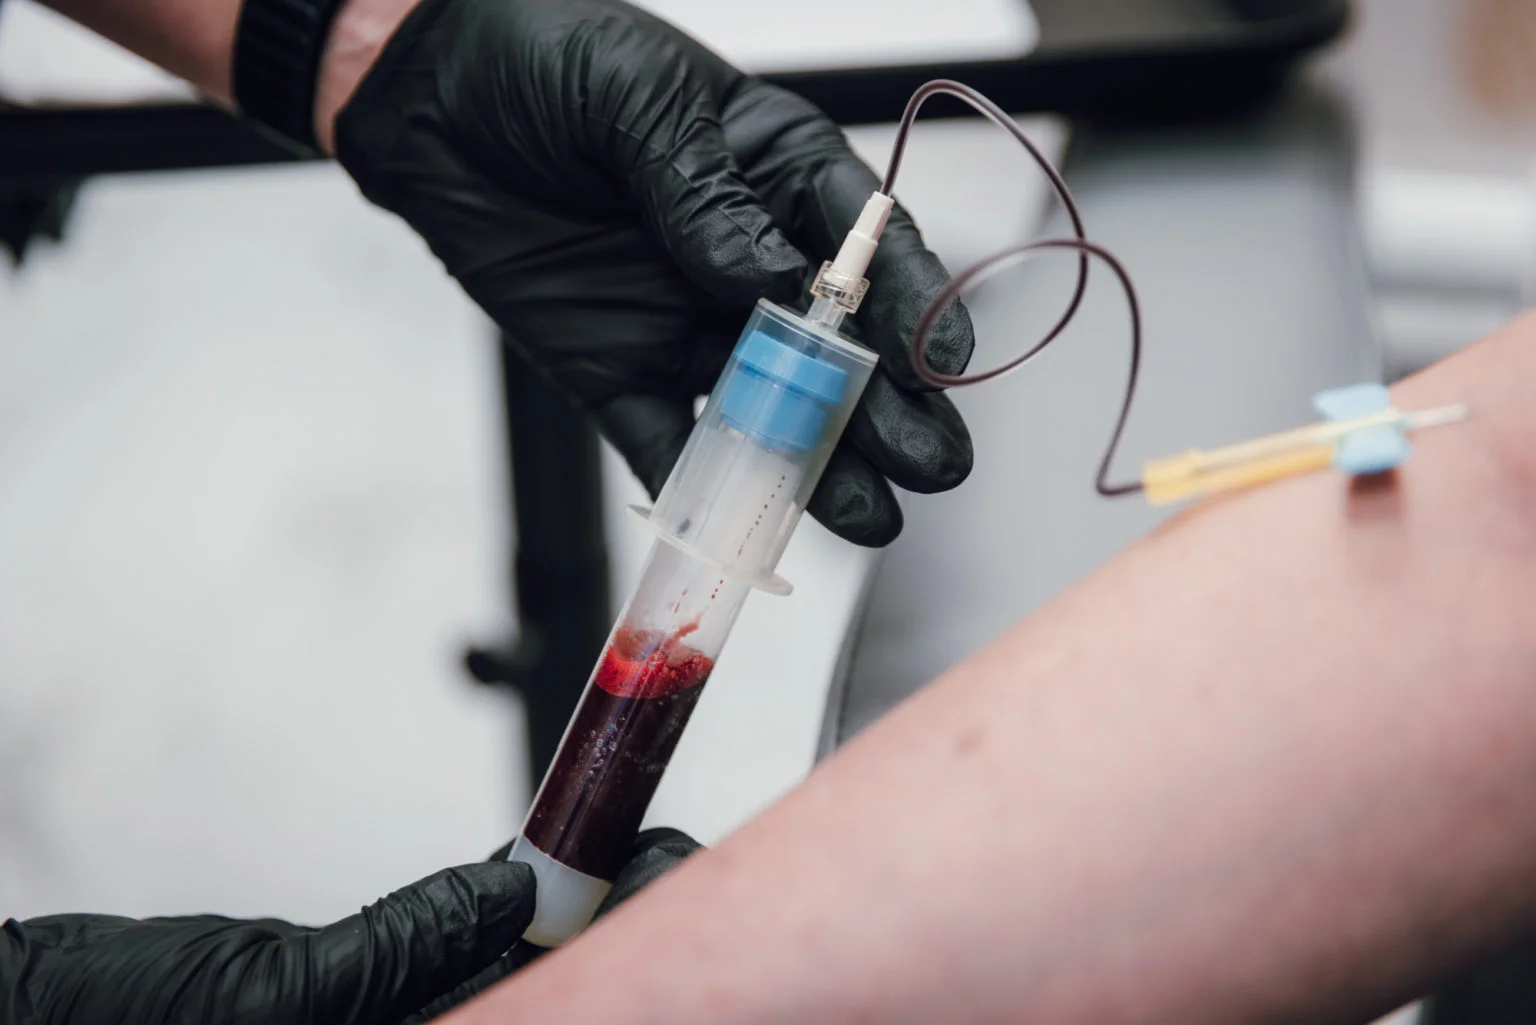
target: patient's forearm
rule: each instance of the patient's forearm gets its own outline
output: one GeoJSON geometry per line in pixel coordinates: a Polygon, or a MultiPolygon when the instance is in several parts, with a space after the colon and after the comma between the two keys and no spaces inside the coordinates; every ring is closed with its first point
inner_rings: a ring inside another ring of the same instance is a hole
{"type": "MultiPolygon", "coordinates": [[[[233,103],[232,72],[236,34],[243,0],[42,0],[47,5],[194,84],[211,98],[229,106],[233,103]]],[[[329,151],[334,119],[391,35],[419,0],[342,0],[336,12],[316,81],[315,130],[322,149],[329,151]]]]}
{"type": "Polygon", "coordinates": [[[230,66],[241,0],[42,0],[45,4],[192,83],[212,97],[228,103],[231,94],[230,66]]]}
{"type": "Polygon", "coordinates": [[[552,957],[468,1007],[454,1023],[658,1024],[1047,1022],[1052,1024],[1363,1022],[1536,926],[1536,319],[1531,318],[1396,390],[1405,409],[1467,400],[1471,421],[1422,435],[1395,488],[1357,489],[1325,472],[1200,508],[1144,541],[869,730],[789,798],[552,957]]]}

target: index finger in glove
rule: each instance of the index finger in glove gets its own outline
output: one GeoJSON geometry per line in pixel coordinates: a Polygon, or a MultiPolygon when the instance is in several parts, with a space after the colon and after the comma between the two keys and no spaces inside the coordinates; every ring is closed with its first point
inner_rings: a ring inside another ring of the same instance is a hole
{"type": "Polygon", "coordinates": [[[613,887],[598,908],[595,917],[599,918],[630,898],[699,849],[701,845],[686,834],[676,829],[659,827],[643,831],[635,840],[630,859],[619,873],[613,887]]]}

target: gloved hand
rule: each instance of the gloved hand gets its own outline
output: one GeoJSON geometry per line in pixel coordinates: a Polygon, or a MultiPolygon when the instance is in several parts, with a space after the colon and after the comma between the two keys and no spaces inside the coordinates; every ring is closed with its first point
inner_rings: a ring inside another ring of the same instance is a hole
{"type": "MultiPolygon", "coordinates": [[[[534,913],[534,876],[526,866],[497,860],[439,872],[331,926],[313,930],[274,920],[244,921],[212,916],[136,920],[102,915],[61,915],[4,924],[0,931],[0,1022],[13,1025],[396,1025],[404,1019],[426,1021],[533,958],[518,940],[534,913]]],[[[625,898],[698,845],[670,829],[645,835],[609,901],[625,898]]]]}
{"type": "MultiPolygon", "coordinates": [[[[839,129],[809,102],[740,72],[675,28],[620,0],[425,0],[403,23],[334,123],[337,156],[368,198],[409,221],[472,297],[495,318],[519,350],[589,412],[654,496],[664,482],[692,427],[692,399],[712,388],[749,311],[759,296],[794,304],[851,226],[879,180],[849,149],[839,129]]],[[[885,545],[900,531],[902,517],[890,485],[928,493],[957,486],[972,466],[971,438],[948,398],[922,390],[905,354],[916,320],[948,276],[904,211],[894,211],[870,271],[871,289],[855,323],[881,363],[809,509],[841,536],[864,545],[885,545]]],[[[929,351],[935,369],[958,374],[974,347],[969,319],[956,304],[939,326],[929,351]]]]}
{"type": "MultiPolygon", "coordinates": [[[[599,919],[701,847],[698,843],[682,832],[667,828],[654,828],[642,832],[637,838],[630,858],[596,912],[595,918],[599,919]]],[[[408,1020],[404,1025],[419,1025],[443,1014],[524,967],[548,951],[520,942],[504,956],[473,978],[425,1008],[421,1013],[408,1020]]],[[[493,861],[503,861],[513,846],[511,841],[492,856],[493,861]]]]}

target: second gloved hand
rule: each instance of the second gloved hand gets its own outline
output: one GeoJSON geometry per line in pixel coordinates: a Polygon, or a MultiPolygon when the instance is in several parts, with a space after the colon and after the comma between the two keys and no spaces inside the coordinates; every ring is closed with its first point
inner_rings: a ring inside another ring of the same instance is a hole
{"type": "MultiPolygon", "coordinates": [[[[686,834],[672,828],[658,827],[643,831],[635,840],[629,858],[595,915],[600,918],[629,899],[700,848],[699,844],[686,834]]],[[[546,953],[543,949],[520,942],[504,956],[474,977],[431,1004],[404,1025],[423,1025],[493,986],[546,953]]],[[[503,862],[514,844],[510,842],[491,856],[493,862],[503,862]]]]}
{"type": "MultiPolygon", "coordinates": [[[[803,99],[742,73],[673,27],[620,0],[424,0],[394,35],[335,122],[336,154],[370,199],[405,218],[522,352],[590,413],[654,496],[664,482],[693,425],[693,399],[711,388],[752,305],[760,296],[791,303],[802,297],[821,260],[830,259],[878,181],[830,120],[803,99]]],[[[846,539],[875,546],[891,541],[903,522],[891,485],[922,493],[953,488],[968,474],[973,457],[969,435],[949,399],[920,389],[905,350],[923,307],[949,276],[898,207],[868,274],[872,287],[854,327],[882,360],[810,506],[809,512],[846,539]]],[[[974,345],[969,320],[956,305],[939,325],[929,351],[935,370],[958,373],[974,345]]]]}
{"type": "MultiPolygon", "coordinates": [[[[529,867],[504,861],[510,843],[486,863],[445,870],[383,898],[360,913],[323,928],[309,928],[271,919],[241,920],[209,915],[141,920],[102,915],[66,914],[0,925],[0,1024],[11,1025],[392,1025],[425,1023],[521,968],[543,952],[518,940],[535,913],[535,877],[529,867]]],[[[674,829],[653,829],[642,833],[599,914],[613,908],[699,848],[695,841],[674,829]]]]}

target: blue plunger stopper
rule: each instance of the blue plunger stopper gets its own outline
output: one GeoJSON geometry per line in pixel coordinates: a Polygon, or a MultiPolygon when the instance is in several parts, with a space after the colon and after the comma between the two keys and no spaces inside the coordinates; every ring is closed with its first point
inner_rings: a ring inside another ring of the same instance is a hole
{"type": "Polygon", "coordinates": [[[790,451],[806,451],[818,446],[831,411],[841,403],[847,387],[847,373],[842,368],[801,350],[759,329],[751,332],[739,344],[735,355],[738,362],[725,384],[721,399],[721,416],[731,426],[769,446],[790,451]]]}

